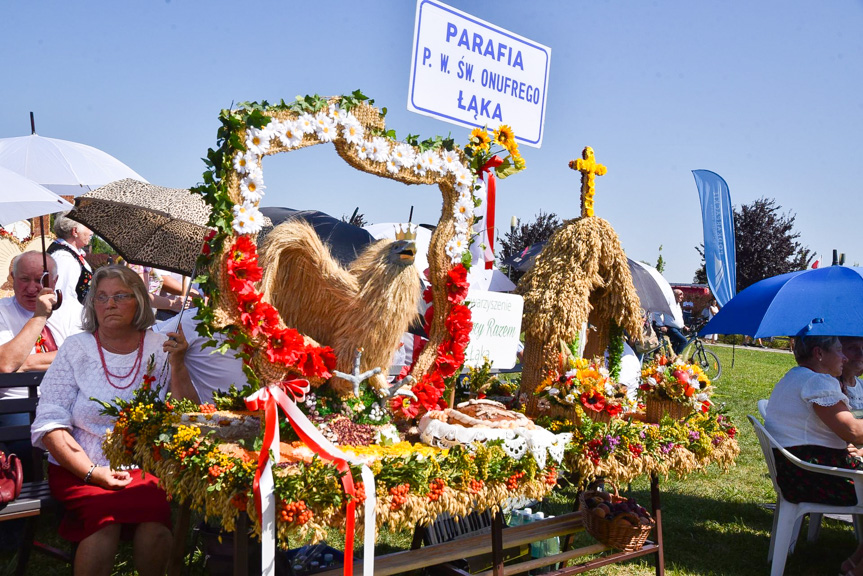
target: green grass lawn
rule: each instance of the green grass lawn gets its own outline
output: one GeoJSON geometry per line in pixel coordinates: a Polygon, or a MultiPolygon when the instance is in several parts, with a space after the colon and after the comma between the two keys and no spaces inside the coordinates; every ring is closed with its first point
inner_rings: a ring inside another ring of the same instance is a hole
{"type": "MultiPolygon", "coordinates": [[[[770,573],[766,560],[773,512],[760,505],[774,502],[774,494],[758,443],[745,415],[757,413],[756,403],[759,398],[768,398],[773,385],[794,363],[792,355],[745,348],[737,348],[733,368],[731,348],[715,347],[723,366],[722,378],[717,382],[716,401],[725,402],[738,428],[741,453],[736,466],[724,474],[713,468],[681,480],[672,477],[661,482],[666,565],[668,573],[674,575],[762,575],[770,573]]],[[[856,547],[851,525],[825,519],[818,542],[811,544],[802,539],[794,555],[789,557],[785,574],[792,575],[836,574],[841,561],[856,547]]],[[[561,514],[572,509],[575,493],[572,488],[562,488],[541,506],[547,514],[561,514]]],[[[618,575],[654,575],[652,560],[600,568],[595,574],[618,575]]],[[[38,554],[31,561],[29,573],[45,575],[70,573],[69,569],[38,554]]],[[[378,542],[378,554],[409,546],[410,534],[385,534],[378,542]]],[[[65,545],[55,537],[56,523],[47,518],[40,521],[39,538],[60,547],[65,545]]],[[[632,484],[633,495],[646,506],[649,502],[649,485],[645,478],[632,484]]],[[[126,548],[119,554],[116,574],[132,574],[130,549],[126,548]]],[[[11,574],[14,552],[0,553],[0,566],[7,566],[0,574],[11,574]]],[[[199,567],[192,574],[204,573],[199,567]]]]}

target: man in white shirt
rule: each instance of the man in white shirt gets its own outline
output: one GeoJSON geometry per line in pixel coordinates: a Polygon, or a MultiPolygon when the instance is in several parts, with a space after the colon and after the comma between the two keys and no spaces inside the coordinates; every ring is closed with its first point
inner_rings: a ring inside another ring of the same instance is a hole
{"type": "MultiPolygon", "coordinates": [[[[236,357],[236,351],[230,349],[224,354],[218,353],[214,347],[202,347],[208,339],[199,335],[196,330],[198,321],[194,319],[198,311],[196,307],[183,312],[182,318],[179,322],[188,341],[188,347],[184,360],[185,365],[201,402],[205,404],[212,403],[213,391],[227,391],[233,383],[240,390],[247,384],[247,378],[243,370],[243,361],[236,357]]],[[[156,324],[152,329],[156,332],[177,332],[178,318],[171,318],[156,324]]],[[[217,334],[213,336],[218,342],[222,339],[221,335],[217,334]]]]}
{"type": "MultiPolygon", "coordinates": [[[[12,271],[14,296],[0,300],[0,373],[46,370],[56,355],[56,351],[66,338],[81,331],[81,316],[73,313],[81,308],[61,306],[57,311],[51,311],[57,299],[54,289],[57,277],[56,266],[52,257],[47,255],[49,276],[48,287],[42,288],[43,262],[41,253],[32,251],[21,254],[13,260],[12,271]]],[[[74,293],[68,296],[74,299],[74,293]]]]}
{"type": "Polygon", "coordinates": [[[89,289],[89,285],[92,274],[92,268],[85,258],[84,248],[89,244],[93,236],[93,232],[85,226],[68,218],[62,213],[55,218],[53,230],[57,238],[49,247],[47,253],[54,257],[57,269],[57,279],[55,289],[62,292],[64,296],[64,304],[70,310],[75,309],[73,313],[80,314],[84,299],[89,289]]]}
{"type": "Polygon", "coordinates": [[[663,314],[655,314],[655,322],[660,327],[660,331],[668,336],[671,341],[672,347],[675,354],[680,354],[688,341],[681,331],[685,326],[681,307],[684,297],[683,291],[675,288],[674,293],[676,301],[672,307],[673,315],[663,314]]]}

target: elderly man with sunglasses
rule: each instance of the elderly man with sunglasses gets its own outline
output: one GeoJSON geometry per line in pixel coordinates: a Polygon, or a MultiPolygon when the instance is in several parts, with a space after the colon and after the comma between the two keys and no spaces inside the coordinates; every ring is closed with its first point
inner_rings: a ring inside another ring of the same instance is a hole
{"type": "MultiPolygon", "coordinates": [[[[53,288],[57,279],[56,266],[52,257],[47,255],[48,273],[45,288],[42,284],[43,268],[42,254],[37,252],[26,252],[13,259],[11,272],[13,281],[14,296],[0,300],[0,373],[46,370],[55,357],[56,351],[66,338],[81,331],[81,318],[69,307],[53,309],[59,299],[53,288]]],[[[5,396],[16,397],[14,392],[5,396]]],[[[74,309],[81,311],[79,306],[74,309]]]]}

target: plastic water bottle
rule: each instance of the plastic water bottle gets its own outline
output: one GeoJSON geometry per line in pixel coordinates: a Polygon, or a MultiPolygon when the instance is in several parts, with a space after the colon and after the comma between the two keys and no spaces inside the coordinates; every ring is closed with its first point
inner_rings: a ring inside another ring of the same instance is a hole
{"type": "MultiPolygon", "coordinates": [[[[546,556],[552,556],[556,555],[560,553],[560,542],[559,537],[555,536],[555,537],[550,538],[545,541],[546,547],[546,556]]],[[[556,570],[557,564],[553,564],[546,569],[549,571],[556,570]]],[[[556,517],[552,515],[547,518],[551,519],[556,517]]]]}
{"type": "MultiPolygon", "coordinates": [[[[545,545],[545,540],[541,540],[530,543],[530,554],[532,559],[542,558],[546,556],[545,545]]],[[[544,519],[544,512],[537,512],[531,515],[531,521],[538,521],[544,519]]],[[[530,571],[531,574],[540,574],[548,571],[544,568],[538,568],[530,571]]]]}
{"type": "Polygon", "coordinates": [[[513,510],[510,515],[509,526],[514,527],[521,525],[524,523],[523,515],[522,511],[518,510],[513,510]]]}

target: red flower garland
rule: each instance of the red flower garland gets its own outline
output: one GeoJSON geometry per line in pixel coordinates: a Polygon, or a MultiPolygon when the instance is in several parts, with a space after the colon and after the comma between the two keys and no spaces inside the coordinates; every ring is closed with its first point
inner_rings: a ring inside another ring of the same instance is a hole
{"type": "Polygon", "coordinates": [[[336,358],[332,348],[307,345],[303,336],[294,328],[283,328],[279,326],[280,318],[275,307],[263,300],[263,295],[256,290],[255,283],[262,278],[262,271],[258,263],[257,247],[248,235],[237,236],[229,251],[226,264],[229,288],[236,294],[238,310],[241,324],[252,338],[261,337],[266,339],[266,356],[270,362],[296,368],[306,377],[330,378],[336,365],[336,358]]]}
{"type": "MultiPolygon", "coordinates": [[[[392,400],[390,404],[394,413],[409,418],[415,418],[421,406],[425,411],[446,408],[447,404],[443,399],[445,384],[444,380],[456,374],[464,364],[465,358],[464,352],[468,345],[472,328],[471,311],[463,302],[467,296],[469,285],[467,281],[467,268],[460,262],[447,273],[446,293],[448,301],[452,304],[450,311],[445,320],[447,336],[438,347],[435,362],[431,371],[423,376],[420,382],[414,384],[411,390],[417,397],[417,401],[400,398],[392,400]]],[[[426,330],[430,327],[434,314],[433,306],[429,306],[425,313],[426,330]]],[[[428,286],[424,291],[423,300],[429,304],[432,300],[432,287],[428,286]]]]}

